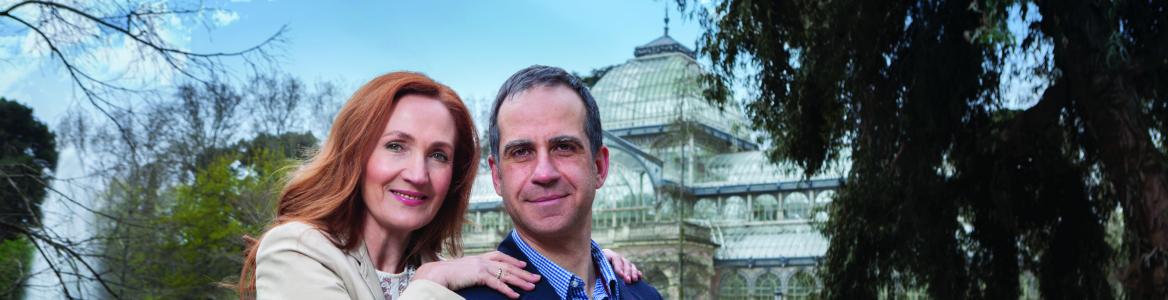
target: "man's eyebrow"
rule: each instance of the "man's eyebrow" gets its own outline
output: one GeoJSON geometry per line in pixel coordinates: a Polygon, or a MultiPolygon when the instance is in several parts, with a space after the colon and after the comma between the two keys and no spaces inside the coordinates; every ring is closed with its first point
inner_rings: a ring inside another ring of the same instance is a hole
{"type": "Polygon", "coordinates": [[[566,135],[562,136],[556,136],[548,139],[549,144],[563,143],[570,143],[582,146],[583,144],[582,140],[574,136],[569,136],[566,135]]]}
{"type": "Polygon", "coordinates": [[[507,150],[520,147],[525,147],[523,146],[529,147],[533,145],[534,144],[532,141],[524,139],[517,139],[519,140],[514,140],[507,143],[503,146],[504,153],[507,150]]]}

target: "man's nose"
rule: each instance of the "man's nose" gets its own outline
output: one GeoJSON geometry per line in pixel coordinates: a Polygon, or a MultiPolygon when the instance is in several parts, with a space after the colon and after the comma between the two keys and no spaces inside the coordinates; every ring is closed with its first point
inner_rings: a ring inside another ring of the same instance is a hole
{"type": "Polygon", "coordinates": [[[552,161],[549,155],[544,154],[539,156],[536,166],[531,178],[532,182],[541,186],[548,186],[554,184],[562,176],[552,161]]]}

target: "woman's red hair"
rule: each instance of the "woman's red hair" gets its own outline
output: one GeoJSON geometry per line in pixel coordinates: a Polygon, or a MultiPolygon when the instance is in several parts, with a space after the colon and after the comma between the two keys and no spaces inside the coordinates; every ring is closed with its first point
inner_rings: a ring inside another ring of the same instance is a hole
{"type": "MultiPolygon", "coordinates": [[[[456,132],[454,163],[450,189],[434,219],[416,231],[408,240],[401,265],[437,260],[439,254],[444,252],[456,256],[461,254],[461,231],[479,158],[478,137],[468,110],[454,90],[421,74],[409,72],[394,72],[377,77],[360,88],[338,112],[327,139],[318,151],[293,174],[281,193],[275,219],[267,229],[295,220],[311,224],[332,237],[338,248],[349,251],[361,245],[366,209],[361,198],[360,182],[363,177],[366,163],[387,123],[397,100],[406,95],[422,95],[435,98],[446,106],[455,123],[456,132]]],[[[238,287],[242,299],[254,293],[256,257],[259,243],[252,243],[248,247],[238,287]]]]}

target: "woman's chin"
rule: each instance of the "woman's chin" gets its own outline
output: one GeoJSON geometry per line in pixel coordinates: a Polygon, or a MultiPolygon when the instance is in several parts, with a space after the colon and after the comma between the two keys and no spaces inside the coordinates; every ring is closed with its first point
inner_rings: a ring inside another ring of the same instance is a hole
{"type": "Polygon", "coordinates": [[[417,230],[423,227],[432,221],[432,218],[419,218],[415,216],[412,216],[408,218],[398,218],[390,221],[386,223],[391,227],[386,229],[402,231],[412,231],[417,230]]]}

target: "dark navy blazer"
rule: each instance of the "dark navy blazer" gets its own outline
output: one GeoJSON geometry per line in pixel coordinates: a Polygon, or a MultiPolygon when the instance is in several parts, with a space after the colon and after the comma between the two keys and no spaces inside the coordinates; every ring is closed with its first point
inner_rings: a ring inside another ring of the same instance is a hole
{"type": "MultiPolygon", "coordinates": [[[[541,275],[541,279],[532,291],[525,291],[519,288],[511,287],[520,294],[520,299],[556,299],[560,298],[553,287],[544,279],[535,266],[519,248],[511,236],[507,235],[506,239],[501,242],[496,250],[527,263],[525,270],[532,273],[541,275]]],[[[663,299],[658,291],[644,280],[639,281],[632,284],[626,284],[619,278],[615,281],[618,286],[622,299],[650,300],[663,299]]],[[[477,286],[456,291],[458,294],[467,299],[473,300],[484,299],[509,299],[507,296],[487,286],[477,286]]]]}

